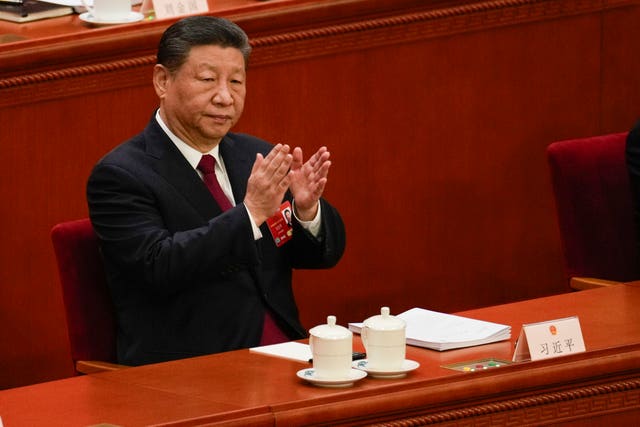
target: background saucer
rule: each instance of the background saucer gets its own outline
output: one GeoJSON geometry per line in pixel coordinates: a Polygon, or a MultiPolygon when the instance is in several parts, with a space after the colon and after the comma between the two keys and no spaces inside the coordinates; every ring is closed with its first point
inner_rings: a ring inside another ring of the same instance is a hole
{"type": "Polygon", "coordinates": [[[97,19],[88,12],[83,13],[79,15],[79,19],[86,22],[96,25],[110,25],[130,23],[141,21],[145,17],[142,13],[131,11],[127,16],[117,20],[101,20],[97,19]]]}

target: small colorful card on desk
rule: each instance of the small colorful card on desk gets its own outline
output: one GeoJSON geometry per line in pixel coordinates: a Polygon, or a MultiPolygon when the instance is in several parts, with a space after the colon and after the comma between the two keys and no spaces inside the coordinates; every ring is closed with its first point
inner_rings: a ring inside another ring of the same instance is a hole
{"type": "Polygon", "coordinates": [[[442,366],[445,368],[465,372],[476,372],[508,365],[511,363],[508,361],[492,358],[483,359],[472,361],[460,362],[442,366]]]}

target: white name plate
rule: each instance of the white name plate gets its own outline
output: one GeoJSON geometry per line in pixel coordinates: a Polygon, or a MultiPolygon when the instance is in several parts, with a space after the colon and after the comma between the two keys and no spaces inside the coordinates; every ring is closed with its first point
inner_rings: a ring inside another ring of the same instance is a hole
{"type": "Polygon", "coordinates": [[[532,361],[569,355],[586,351],[578,316],[571,317],[529,324],[524,324],[520,333],[513,356],[513,361],[516,362],[532,360],[532,361]]]}
{"type": "Polygon", "coordinates": [[[202,14],[208,12],[208,4],[207,0],[144,0],[141,8],[141,12],[146,13],[153,9],[156,19],[163,19],[187,15],[202,14]]]}

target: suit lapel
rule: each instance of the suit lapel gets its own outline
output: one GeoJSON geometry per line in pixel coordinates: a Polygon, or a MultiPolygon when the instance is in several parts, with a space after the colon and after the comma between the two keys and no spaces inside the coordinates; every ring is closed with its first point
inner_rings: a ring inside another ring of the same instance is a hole
{"type": "Polygon", "coordinates": [[[246,192],[246,184],[251,172],[255,158],[255,153],[244,152],[239,146],[233,135],[226,135],[220,143],[220,154],[224,162],[225,166],[230,182],[236,204],[241,203],[244,199],[246,192]]]}
{"type": "Polygon", "coordinates": [[[155,159],[153,163],[154,170],[171,185],[202,215],[203,219],[208,220],[213,217],[219,215],[222,211],[213,198],[206,186],[195,171],[153,118],[144,132],[148,154],[155,159]]]}

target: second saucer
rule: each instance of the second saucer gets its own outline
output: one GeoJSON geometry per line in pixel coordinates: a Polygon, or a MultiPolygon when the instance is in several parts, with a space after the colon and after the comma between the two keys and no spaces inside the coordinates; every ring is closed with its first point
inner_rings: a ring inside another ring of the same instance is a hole
{"type": "Polygon", "coordinates": [[[357,369],[351,369],[347,377],[339,379],[334,379],[318,378],[313,368],[309,368],[307,369],[303,369],[297,372],[297,376],[317,386],[326,387],[348,387],[353,385],[353,383],[367,376],[367,373],[357,369]]]}
{"type": "Polygon", "coordinates": [[[412,360],[405,359],[402,365],[399,369],[390,371],[386,371],[368,368],[368,362],[366,358],[362,360],[354,361],[351,367],[365,371],[370,376],[376,378],[400,378],[405,377],[407,373],[416,369],[421,365],[417,362],[412,360]]]}

